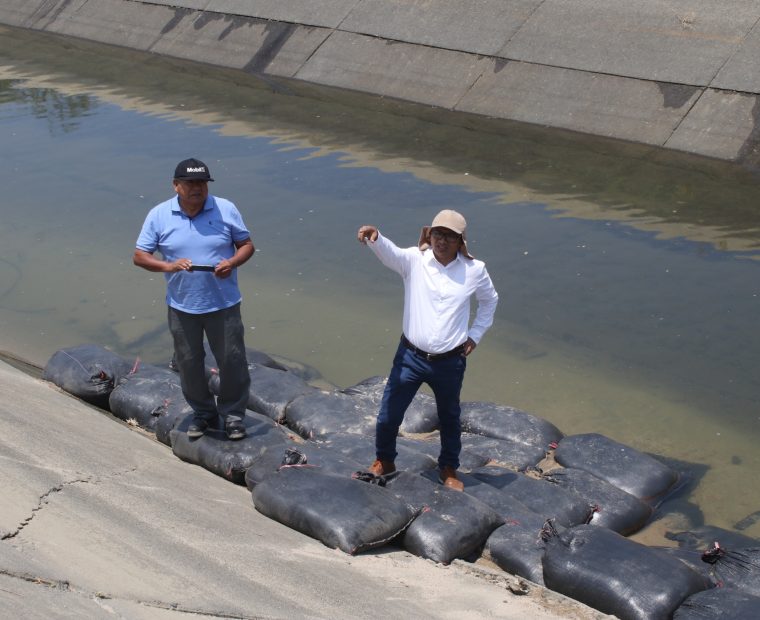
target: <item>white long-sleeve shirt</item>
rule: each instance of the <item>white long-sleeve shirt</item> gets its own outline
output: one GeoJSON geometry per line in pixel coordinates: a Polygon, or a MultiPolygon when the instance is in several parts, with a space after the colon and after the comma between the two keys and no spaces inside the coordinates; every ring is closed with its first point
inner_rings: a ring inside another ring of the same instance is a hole
{"type": "Polygon", "coordinates": [[[420,349],[433,354],[447,352],[464,343],[469,336],[477,344],[491,325],[498,301],[498,296],[483,261],[465,258],[458,253],[456,259],[445,266],[437,261],[431,248],[421,252],[417,247],[400,248],[379,233],[377,240],[368,244],[382,263],[402,276],[405,289],[404,301],[403,332],[410,342],[420,349]],[[470,299],[474,295],[478,304],[472,327],[468,327],[470,315],[470,299]]]}

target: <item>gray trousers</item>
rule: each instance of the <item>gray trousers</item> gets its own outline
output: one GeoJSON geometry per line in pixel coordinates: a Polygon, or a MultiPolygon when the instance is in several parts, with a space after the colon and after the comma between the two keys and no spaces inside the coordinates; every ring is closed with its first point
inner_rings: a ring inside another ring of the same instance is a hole
{"type": "Polygon", "coordinates": [[[174,341],[175,359],[179,372],[183,394],[196,416],[213,423],[220,414],[226,423],[243,420],[249,395],[250,381],[244,343],[244,329],[240,312],[240,303],[229,308],[205,314],[190,314],[168,307],[168,325],[174,341]],[[220,382],[219,393],[216,399],[209,389],[205,368],[204,332],[217,364],[220,382]]]}

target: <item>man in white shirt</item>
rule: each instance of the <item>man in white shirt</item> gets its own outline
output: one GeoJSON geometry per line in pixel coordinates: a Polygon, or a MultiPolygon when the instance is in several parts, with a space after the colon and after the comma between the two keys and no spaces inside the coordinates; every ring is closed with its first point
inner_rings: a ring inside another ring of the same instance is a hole
{"type": "Polygon", "coordinates": [[[423,227],[418,247],[400,248],[383,236],[375,226],[361,226],[358,231],[358,240],[369,246],[382,263],[402,276],[405,288],[402,336],[386,386],[376,424],[376,460],[368,471],[378,476],[395,472],[396,438],[406,410],[423,382],[430,386],[435,396],[440,424],[441,451],[438,460],[441,483],[452,489],[463,490],[463,483],[456,477],[461,449],[460,394],[468,355],[473,351],[487,329],[491,326],[498,300],[498,296],[483,262],[472,258],[466,244],[466,221],[462,215],[452,210],[444,210],[436,215],[431,226],[423,227]],[[471,296],[476,298],[478,305],[474,321],[468,328],[471,296]]]}

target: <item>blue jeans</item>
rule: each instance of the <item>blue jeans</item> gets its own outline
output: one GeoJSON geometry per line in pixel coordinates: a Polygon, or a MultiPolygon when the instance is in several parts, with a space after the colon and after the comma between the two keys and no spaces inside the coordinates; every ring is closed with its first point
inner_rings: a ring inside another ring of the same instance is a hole
{"type": "Polygon", "coordinates": [[[204,314],[190,314],[168,307],[169,328],[174,340],[175,359],[179,372],[183,395],[193,410],[196,417],[203,418],[210,422],[215,421],[218,413],[227,423],[243,420],[249,396],[250,379],[244,343],[244,329],[240,312],[240,303],[229,308],[204,314]],[[204,332],[218,366],[220,383],[219,393],[216,399],[209,389],[205,369],[204,332]]]}
{"type": "Polygon", "coordinates": [[[439,467],[451,466],[455,469],[459,467],[459,455],[461,451],[460,394],[466,367],[466,358],[461,355],[430,361],[410,350],[400,343],[393,361],[393,366],[386,385],[376,424],[376,459],[394,461],[397,455],[396,448],[396,438],[405,413],[422,383],[427,383],[434,393],[440,425],[441,450],[438,460],[439,467]]]}

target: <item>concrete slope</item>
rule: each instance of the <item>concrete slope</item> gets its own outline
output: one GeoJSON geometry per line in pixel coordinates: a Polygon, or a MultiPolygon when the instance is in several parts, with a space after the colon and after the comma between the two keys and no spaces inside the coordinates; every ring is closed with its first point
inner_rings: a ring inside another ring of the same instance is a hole
{"type": "Polygon", "coordinates": [[[452,0],[102,0],[5,0],[0,8],[0,23],[72,36],[223,66],[276,78],[291,78],[492,117],[516,120],[680,150],[757,167],[760,78],[760,4],[754,0],[731,0],[730,9],[712,0],[694,0],[687,5],[651,0],[604,2],[597,0],[480,0],[476,4],[452,0]]]}
{"type": "Polygon", "coordinates": [[[4,491],[0,509],[0,616],[4,618],[179,618],[191,613],[205,617],[264,618],[537,618],[596,618],[602,616],[575,602],[533,586],[527,596],[514,596],[507,587],[517,587],[517,580],[505,574],[460,563],[445,568],[393,549],[351,557],[265,518],[254,509],[249,491],[175,458],[168,447],[39,380],[0,362],[0,485],[4,491]]]}

